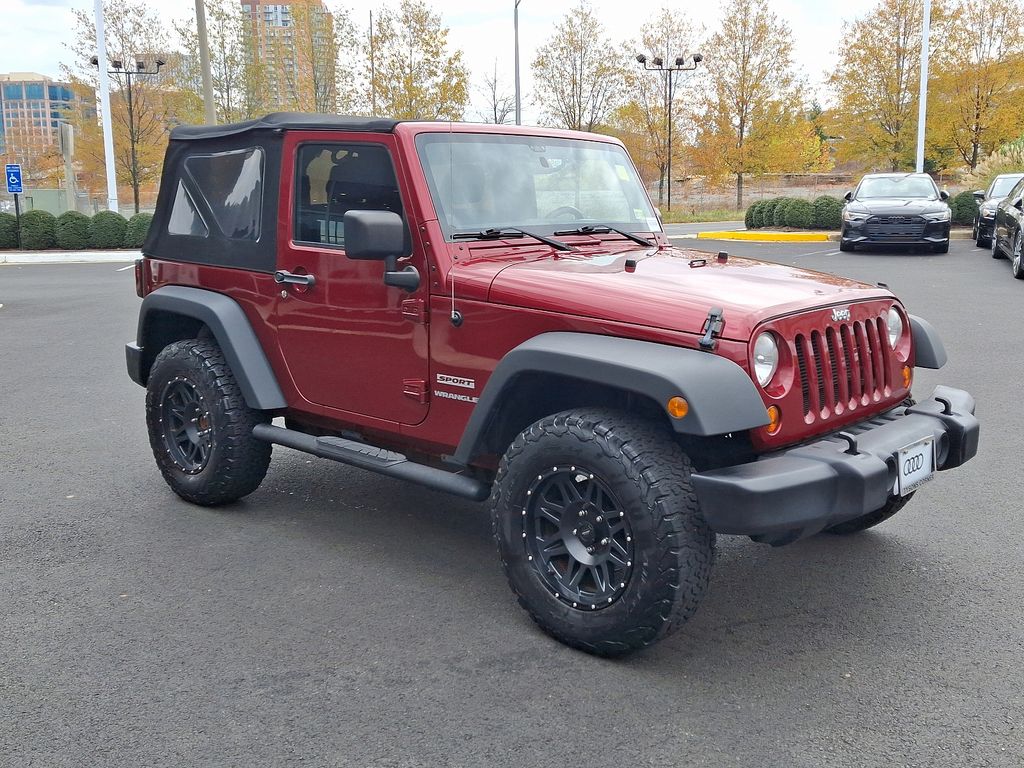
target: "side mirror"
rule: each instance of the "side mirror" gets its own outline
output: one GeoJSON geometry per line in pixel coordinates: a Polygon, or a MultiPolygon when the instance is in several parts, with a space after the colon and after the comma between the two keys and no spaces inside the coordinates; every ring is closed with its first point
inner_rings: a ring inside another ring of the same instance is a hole
{"type": "Polygon", "coordinates": [[[852,190],[846,192],[843,199],[848,202],[850,202],[853,198],[853,194],[852,190]]]}
{"type": "Polygon", "coordinates": [[[982,202],[985,198],[985,192],[982,190],[977,190],[972,193],[974,198],[978,203],[982,202]]]}
{"type": "Polygon", "coordinates": [[[1022,199],[1019,199],[1013,204],[1016,209],[1024,211],[1024,198],[1020,198],[1022,199]]]}
{"type": "Polygon", "coordinates": [[[950,196],[948,192],[944,190],[940,191],[940,195],[939,196],[941,201],[946,201],[948,200],[950,196]]]}
{"type": "Polygon", "coordinates": [[[420,278],[418,270],[410,264],[398,271],[397,261],[405,249],[405,226],[400,216],[391,211],[353,210],[345,213],[343,221],[345,249],[348,258],[356,260],[383,260],[385,264],[384,284],[399,287],[411,292],[419,288],[420,278]]]}

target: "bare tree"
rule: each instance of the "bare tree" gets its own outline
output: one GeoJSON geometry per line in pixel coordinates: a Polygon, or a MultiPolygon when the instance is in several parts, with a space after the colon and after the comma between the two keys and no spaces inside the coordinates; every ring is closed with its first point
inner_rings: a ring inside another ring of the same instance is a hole
{"type": "Polygon", "coordinates": [[[493,74],[488,73],[483,76],[483,86],[480,91],[488,101],[488,109],[478,113],[484,122],[499,124],[508,124],[515,110],[515,95],[508,92],[498,76],[497,59],[495,59],[493,74]]]}

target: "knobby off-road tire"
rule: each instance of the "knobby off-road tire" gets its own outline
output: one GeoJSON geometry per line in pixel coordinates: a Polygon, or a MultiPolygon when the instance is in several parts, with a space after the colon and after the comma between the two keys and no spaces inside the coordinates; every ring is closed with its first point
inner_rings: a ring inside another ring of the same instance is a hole
{"type": "Polygon", "coordinates": [[[247,406],[239,387],[218,345],[214,341],[193,339],[170,344],[156,357],[147,383],[146,416],[151,447],[163,477],[172,490],[187,501],[204,506],[220,505],[236,500],[256,490],[265,476],[270,462],[272,445],[252,438],[252,427],[269,419],[266,415],[247,406]]]}
{"type": "MultiPolygon", "coordinates": [[[[903,497],[890,497],[881,508],[851,520],[826,528],[824,532],[836,535],[846,535],[860,532],[873,527],[889,519],[902,509],[912,499],[916,492],[915,491],[903,497]]],[[[900,404],[906,407],[914,405],[916,401],[912,398],[907,398],[900,404]]]]}
{"type": "Polygon", "coordinates": [[[541,628],[560,641],[578,649],[604,656],[622,655],[643,648],[670,634],[694,614],[706,593],[713,557],[714,537],[703,518],[690,482],[691,462],[663,427],[622,412],[600,409],[579,409],[558,414],[534,423],[517,437],[501,459],[491,498],[492,528],[508,580],[520,603],[541,628]]]}

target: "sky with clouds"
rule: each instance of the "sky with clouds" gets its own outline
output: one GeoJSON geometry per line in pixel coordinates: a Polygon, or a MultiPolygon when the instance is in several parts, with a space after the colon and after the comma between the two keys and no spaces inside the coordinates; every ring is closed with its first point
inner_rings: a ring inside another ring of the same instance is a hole
{"type": "MultiPolygon", "coordinates": [[[[93,10],[92,0],[0,0],[0,72],[33,71],[57,78],[60,62],[70,60],[66,45],[71,39],[73,26],[72,9],[93,10]]],[[[450,29],[450,45],[463,49],[477,91],[484,73],[493,70],[496,59],[499,76],[511,94],[513,78],[513,0],[498,3],[491,0],[427,0],[450,29]]],[[[829,97],[822,85],[825,72],[834,66],[843,23],[866,14],[875,3],[870,0],[770,0],[775,13],[792,27],[795,46],[794,56],[799,72],[808,80],[810,92],[826,103],[829,97]]],[[[710,34],[719,23],[721,2],[646,0],[592,0],[591,4],[614,41],[623,42],[637,37],[642,24],[663,6],[686,17],[710,34]]],[[[519,7],[521,69],[524,121],[529,123],[537,111],[530,99],[532,88],[529,63],[566,12],[576,4],[576,0],[522,0],[519,7]]],[[[194,0],[147,0],[170,27],[171,20],[194,13],[194,0]]],[[[349,9],[354,21],[365,28],[371,10],[382,6],[382,0],[350,0],[340,3],[349,9]]],[[[478,92],[466,118],[487,104],[478,92]]]]}

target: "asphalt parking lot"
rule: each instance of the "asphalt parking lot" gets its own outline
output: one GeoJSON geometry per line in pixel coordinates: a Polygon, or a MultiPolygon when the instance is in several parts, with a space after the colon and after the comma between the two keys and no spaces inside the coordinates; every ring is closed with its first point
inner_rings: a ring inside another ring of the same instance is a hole
{"type": "Polygon", "coordinates": [[[679,633],[649,651],[618,662],[591,658],[548,640],[516,605],[500,570],[482,507],[278,448],[263,487],[243,502],[217,511],[188,506],[166,489],[150,455],[143,419],[144,393],[124,374],[123,343],[134,337],[138,305],[131,271],[115,264],[0,266],[0,766],[604,766],[1024,766],[1024,590],[1019,482],[1023,416],[1018,391],[1024,356],[1020,327],[1024,282],[1012,280],[1008,263],[957,240],[948,255],[837,252],[836,244],[685,243],[886,283],[944,336],[951,361],[942,371],[919,371],[914,390],[925,395],[938,382],[966,388],[977,397],[983,432],[978,458],[925,486],[905,511],[872,531],[849,538],[817,537],[781,549],[721,536],[710,592],[698,615],[679,633]]]}

